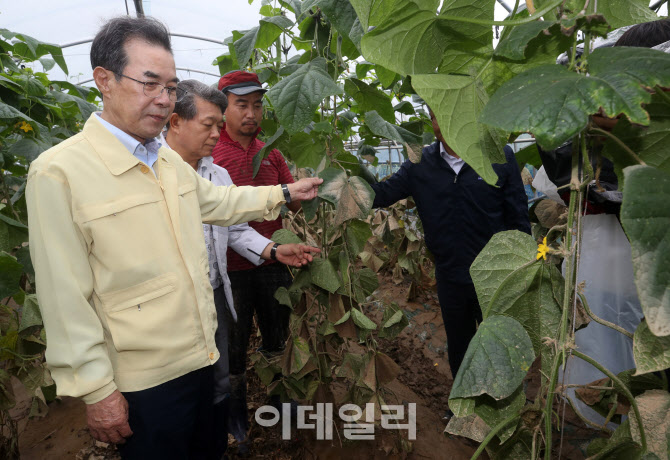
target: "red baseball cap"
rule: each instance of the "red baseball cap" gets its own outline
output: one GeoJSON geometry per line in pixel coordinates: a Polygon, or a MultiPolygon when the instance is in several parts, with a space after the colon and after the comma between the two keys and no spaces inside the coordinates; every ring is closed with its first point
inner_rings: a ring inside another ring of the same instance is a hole
{"type": "Polygon", "coordinates": [[[230,92],[237,95],[245,95],[254,92],[260,92],[264,93],[268,90],[263,89],[257,75],[246,71],[236,70],[227,73],[220,78],[218,85],[219,90],[225,93],[230,92]]]}

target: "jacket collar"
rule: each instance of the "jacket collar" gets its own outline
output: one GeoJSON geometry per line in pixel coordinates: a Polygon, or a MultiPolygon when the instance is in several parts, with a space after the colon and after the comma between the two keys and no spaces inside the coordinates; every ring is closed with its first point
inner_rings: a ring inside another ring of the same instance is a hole
{"type": "Polygon", "coordinates": [[[119,175],[129,170],[140,162],[118,138],[103,125],[95,113],[89,117],[84,126],[82,133],[89,142],[113,175],[119,175]]]}

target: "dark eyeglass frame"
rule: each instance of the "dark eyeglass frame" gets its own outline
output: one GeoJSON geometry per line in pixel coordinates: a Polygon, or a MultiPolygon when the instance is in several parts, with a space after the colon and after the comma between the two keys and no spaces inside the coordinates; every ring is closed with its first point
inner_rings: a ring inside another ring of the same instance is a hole
{"type": "Polygon", "coordinates": [[[157,82],[149,81],[141,81],[126,75],[119,73],[113,72],[117,75],[134,81],[143,85],[143,91],[144,95],[150,98],[156,98],[160,97],[163,91],[167,91],[168,97],[172,102],[179,102],[186,96],[187,92],[179,87],[168,87],[157,82]],[[156,88],[161,87],[160,91],[154,96],[147,94],[147,84],[154,85],[156,88]]]}

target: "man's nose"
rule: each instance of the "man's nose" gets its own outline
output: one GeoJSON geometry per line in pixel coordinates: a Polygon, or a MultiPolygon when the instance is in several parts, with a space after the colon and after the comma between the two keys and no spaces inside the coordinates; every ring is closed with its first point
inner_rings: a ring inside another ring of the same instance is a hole
{"type": "Polygon", "coordinates": [[[169,96],[167,89],[168,88],[163,88],[163,89],[157,98],[155,98],[156,103],[162,106],[168,106],[173,103],[169,96]]]}

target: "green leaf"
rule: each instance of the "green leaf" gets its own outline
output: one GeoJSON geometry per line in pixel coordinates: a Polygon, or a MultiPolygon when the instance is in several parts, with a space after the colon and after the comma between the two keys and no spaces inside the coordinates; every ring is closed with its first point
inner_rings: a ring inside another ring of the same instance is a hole
{"type": "Polygon", "coordinates": [[[375,70],[376,74],[383,88],[388,89],[394,84],[399,77],[396,73],[383,67],[384,66],[376,65],[375,70]]]}
{"type": "Polygon", "coordinates": [[[455,417],[462,418],[474,414],[475,404],[475,399],[467,398],[459,398],[453,399],[449,398],[449,408],[453,412],[455,417]]]}
{"type": "Polygon", "coordinates": [[[5,252],[0,252],[0,299],[13,296],[15,294],[20,291],[19,281],[23,272],[23,267],[15,258],[5,252]]]}
{"type": "Polygon", "coordinates": [[[36,159],[41,153],[51,147],[50,143],[45,142],[38,139],[27,137],[23,137],[11,146],[8,150],[9,153],[13,155],[20,156],[26,159],[29,163],[36,159]]]}
{"type": "Polygon", "coordinates": [[[360,113],[364,113],[374,110],[386,120],[391,123],[395,123],[395,116],[392,104],[390,98],[383,92],[355,78],[350,78],[345,81],[344,89],[346,94],[353,98],[357,102],[360,113]]]}
{"type": "Polygon", "coordinates": [[[631,243],[633,268],[638,295],[649,329],[654,335],[663,337],[670,335],[670,260],[670,206],[670,175],[649,166],[631,166],[624,170],[626,183],[621,211],[621,222],[631,243]]]}
{"type": "Polygon", "coordinates": [[[234,43],[235,53],[240,66],[245,67],[250,58],[254,48],[266,49],[271,46],[284,30],[288,29],[294,24],[286,17],[280,15],[261,19],[258,26],[244,32],[241,38],[237,39],[234,43]]]}
{"type": "Polygon", "coordinates": [[[619,28],[624,26],[657,20],[660,18],[649,8],[650,3],[646,0],[609,0],[597,3],[597,13],[604,15],[610,25],[615,28],[619,28]]]}
{"type": "Polygon", "coordinates": [[[378,326],[372,321],[363,313],[354,307],[350,310],[351,316],[354,322],[359,328],[369,330],[375,330],[378,326]]]}
{"type": "Polygon", "coordinates": [[[393,14],[394,10],[410,7],[423,9],[435,12],[440,4],[439,0],[349,0],[356,12],[363,28],[367,30],[369,26],[375,26],[383,23],[387,18],[393,14]]]}
{"type": "Polygon", "coordinates": [[[301,168],[309,167],[316,170],[326,154],[326,147],[325,138],[321,136],[316,132],[311,133],[299,132],[291,137],[283,149],[283,153],[295,163],[296,167],[301,168]]]}
{"type": "Polygon", "coordinates": [[[353,274],[353,287],[355,300],[359,303],[364,303],[368,297],[378,288],[379,284],[376,274],[370,269],[368,267],[355,270],[353,274]]]}
{"type": "Polygon", "coordinates": [[[318,210],[321,200],[318,196],[316,198],[309,200],[301,202],[302,209],[304,213],[305,218],[308,223],[312,221],[316,215],[318,210]]]}
{"type": "Polygon", "coordinates": [[[326,290],[331,293],[335,293],[341,285],[340,277],[330,261],[327,259],[315,258],[309,266],[309,271],[311,276],[311,280],[313,284],[326,290]]]}
{"type": "Polygon", "coordinates": [[[263,159],[267,158],[271,151],[276,148],[288,138],[288,134],[284,130],[283,126],[280,126],[271,138],[267,140],[264,146],[254,156],[252,160],[253,172],[253,177],[255,178],[261,165],[263,159]]]}
{"type": "Polygon", "coordinates": [[[275,242],[281,244],[302,244],[302,242],[298,236],[290,230],[286,229],[279,229],[273,233],[270,239],[275,242]]]}
{"type": "Polygon", "coordinates": [[[390,306],[385,308],[379,333],[379,337],[382,338],[393,339],[405,329],[409,325],[409,321],[403,310],[393,301],[390,306]]]}
{"type": "Polygon", "coordinates": [[[451,391],[450,398],[465,398],[487,394],[498,400],[508,397],[518,388],[535,358],[531,340],[521,324],[509,317],[501,316],[493,316],[484,320],[470,343],[461,366],[457,374],[451,391]]]}
{"type": "Polygon", "coordinates": [[[293,309],[293,304],[290,295],[289,291],[284,286],[280,286],[275,292],[273,296],[279,303],[279,304],[284,305],[292,309],[293,309]]]}
{"type": "Polygon", "coordinates": [[[670,367],[670,336],[658,337],[651,333],[646,321],[644,319],[637,328],[634,335],[633,352],[636,365],[636,371],[635,375],[645,374],[651,372],[662,371],[670,367]]]}
{"type": "Polygon", "coordinates": [[[355,24],[357,17],[355,10],[348,0],[318,0],[313,3],[319,6],[329,21],[342,36],[352,39],[352,30],[355,30],[355,24]]]}
{"type": "Polygon", "coordinates": [[[481,124],[477,121],[489,98],[481,85],[472,77],[447,75],[413,75],[412,85],[419,95],[433,110],[442,134],[447,144],[488,183],[494,185],[498,181],[498,177],[490,163],[506,163],[503,151],[505,143],[505,134],[481,124]]]}
{"type": "Polygon", "coordinates": [[[517,230],[499,232],[492,237],[473,262],[470,268],[470,273],[482,311],[486,311],[492,298],[505,279],[513,272],[525,264],[536,259],[537,245],[531,236],[517,230]]]}
{"type": "Polygon", "coordinates": [[[393,107],[394,110],[400,113],[407,115],[415,115],[414,107],[411,102],[407,101],[402,101],[393,107]]]}
{"type": "MultiPolygon", "coordinates": [[[[652,103],[645,107],[650,116],[650,122],[648,128],[631,124],[628,120],[622,119],[618,121],[612,132],[618,138],[643,161],[647,164],[670,174],[670,153],[666,147],[670,142],[670,104],[664,102],[658,94],[652,97],[652,103]]],[[[613,139],[608,139],[602,153],[613,160],[616,170],[622,170],[627,167],[638,163],[613,139]]],[[[620,183],[619,190],[623,189],[620,183]]]]}
{"type": "Polygon", "coordinates": [[[372,111],[365,114],[365,124],[374,134],[397,142],[402,144],[407,150],[410,160],[415,163],[420,162],[422,151],[422,138],[403,128],[397,126],[384,120],[376,111],[372,111]]]}
{"type": "Polygon", "coordinates": [[[267,96],[271,102],[282,125],[289,133],[296,133],[306,127],[311,121],[314,113],[323,99],[330,96],[342,94],[342,90],[325,71],[326,63],[324,58],[318,57],[305,64],[293,73],[280,81],[268,91],[267,96]]]}
{"type": "MultiPolygon", "coordinates": [[[[518,414],[525,405],[526,401],[526,396],[521,385],[512,395],[504,399],[497,401],[489,396],[483,395],[476,398],[476,405],[474,411],[489,427],[494,427],[513,414],[518,414]]],[[[502,443],[508,440],[514,433],[517,425],[517,421],[509,423],[504,429],[498,432],[498,437],[502,443]]]]}
{"type": "Polygon", "coordinates": [[[291,362],[290,373],[293,374],[300,372],[310,359],[311,355],[307,341],[301,337],[293,337],[293,345],[291,349],[291,362]]]}
{"type": "Polygon", "coordinates": [[[542,164],[538,149],[537,144],[533,143],[533,144],[526,147],[522,149],[515,153],[515,157],[520,170],[527,164],[529,164],[537,168],[539,168],[542,164]]]}
{"type": "Polygon", "coordinates": [[[21,332],[30,327],[35,326],[41,326],[43,323],[36,295],[32,294],[30,295],[26,295],[21,312],[21,320],[19,330],[21,332]]]}
{"type": "Polygon", "coordinates": [[[426,2],[430,8],[424,9],[412,2],[396,2],[393,9],[388,12],[388,17],[377,27],[363,36],[361,47],[364,56],[367,60],[383,66],[402,75],[434,72],[439,65],[442,73],[469,73],[470,68],[480,68],[483,54],[492,51],[492,28],[488,26],[447,20],[443,15],[457,16],[493,20],[494,3],[487,0],[448,0],[443,2],[440,14],[436,16],[434,2],[426,2]]]}
{"type": "Polygon", "coordinates": [[[588,121],[588,116],[597,112],[601,107],[606,116],[613,117],[623,113],[634,123],[647,125],[650,117],[640,105],[651,101],[651,97],[645,87],[670,86],[670,55],[657,50],[638,48],[617,47],[596,49],[589,57],[589,76],[573,73],[559,65],[547,65],[534,68],[519,75],[502,85],[492,97],[481,114],[480,122],[512,132],[532,132],[540,145],[547,150],[554,149],[583,129],[588,121]]]}
{"type": "Polygon", "coordinates": [[[34,120],[30,117],[24,114],[12,106],[0,101],[0,120],[12,120],[19,119],[25,121],[33,127],[37,134],[40,134],[48,132],[47,128],[34,120]]]}
{"type": "Polygon", "coordinates": [[[372,237],[372,231],[369,224],[363,221],[355,219],[347,223],[345,231],[345,239],[350,252],[355,256],[362,252],[368,239],[372,237]]]}
{"type": "Polygon", "coordinates": [[[499,43],[495,50],[495,54],[504,57],[515,60],[522,60],[525,56],[525,51],[530,41],[538,36],[542,32],[550,28],[556,22],[550,21],[543,21],[534,21],[513,27],[510,33],[503,39],[499,43]]]}
{"type": "Polygon", "coordinates": [[[357,176],[348,177],[344,171],[331,168],[327,168],[318,175],[325,180],[319,189],[318,196],[336,206],[336,212],[333,225],[338,226],[344,222],[353,219],[365,219],[370,211],[374,198],[374,193],[366,181],[357,176]]]}

